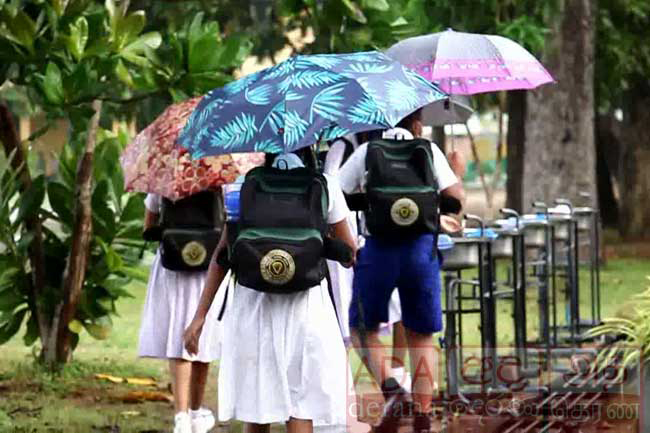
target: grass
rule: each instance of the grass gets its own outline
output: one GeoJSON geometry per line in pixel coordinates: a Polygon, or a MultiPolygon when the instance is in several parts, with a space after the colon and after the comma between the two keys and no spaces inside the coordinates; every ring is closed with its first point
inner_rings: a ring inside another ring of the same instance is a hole
{"type": "MultiPolygon", "coordinates": [[[[114,330],[106,340],[98,341],[83,333],[73,362],[68,365],[58,375],[52,375],[34,364],[34,349],[23,347],[21,334],[2,346],[0,352],[0,432],[78,432],[83,433],[106,432],[161,432],[170,430],[173,408],[169,402],[124,403],[123,396],[131,391],[164,391],[168,386],[167,365],[162,361],[137,358],[137,344],[140,319],[146,288],[142,283],[134,282],[127,288],[134,297],[120,300],[118,305],[119,317],[114,318],[114,330]],[[157,380],[157,387],[147,387],[101,381],[94,378],[95,373],[105,373],[122,377],[151,377],[157,380]]],[[[601,271],[603,306],[602,317],[609,317],[630,306],[626,302],[633,294],[641,292],[648,284],[646,277],[650,272],[650,260],[634,258],[611,259],[601,271]]],[[[509,302],[500,302],[498,306],[498,328],[499,342],[505,344],[511,340],[513,333],[509,302]]],[[[205,404],[216,409],[216,369],[211,373],[205,404]]],[[[477,320],[467,320],[464,325],[469,337],[468,344],[478,344],[477,320]]],[[[529,332],[535,332],[536,316],[535,300],[531,293],[529,308],[529,332]]],[[[358,358],[352,355],[353,370],[357,372],[358,358]]],[[[241,431],[241,424],[235,423],[230,430],[241,431]]],[[[585,309],[587,300],[583,295],[582,304],[585,309]]]]}

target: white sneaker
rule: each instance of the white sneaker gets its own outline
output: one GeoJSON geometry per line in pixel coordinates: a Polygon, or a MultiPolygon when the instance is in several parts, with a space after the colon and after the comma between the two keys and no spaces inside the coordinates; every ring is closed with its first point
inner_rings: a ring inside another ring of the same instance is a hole
{"type": "Polygon", "coordinates": [[[175,415],[174,420],[175,425],[173,433],[193,433],[192,422],[189,412],[180,412],[175,415]]]}
{"type": "Polygon", "coordinates": [[[192,433],[206,433],[210,431],[215,425],[215,418],[213,414],[209,409],[205,408],[201,408],[197,410],[191,410],[190,413],[192,429],[192,433]]]}

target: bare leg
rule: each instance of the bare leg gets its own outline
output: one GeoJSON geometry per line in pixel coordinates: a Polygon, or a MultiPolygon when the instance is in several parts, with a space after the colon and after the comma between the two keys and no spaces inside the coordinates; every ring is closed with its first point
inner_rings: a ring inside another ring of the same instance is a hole
{"type": "Polygon", "coordinates": [[[209,363],[193,362],[191,369],[190,396],[190,406],[192,410],[199,410],[203,402],[207,378],[209,367],[209,363]]]}
{"type": "Polygon", "coordinates": [[[412,376],[412,390],[413,400],[417,411],[423,413],[429,413],[431,410],[431,405],[433,394],[437,385],[435,381],[434,371],[435,367],[435,352],[433,348],[432,334],[420,334],[407,329],[406,333],[409,349],[412,376]]]}
{"type": "Polygon", "coordinates": [[[181,359],[172,359],[169,361],[171,380],[172,378],[172,390],[174,398],[174,405],[176,413],[188,411],[189,407],[190,391],[190,386],[192,374],[192,363],[181,359]]]}
{"type": "Polygon", "coordinates": [[[244,423],[244,430],[243,428],[244,433],[270,433],[270,424],[262,424],[248,423],[244,423]]]}
{"type": "Polygon", "coordinates": [[[388,353],[385,346],[379,339],[379,332],[376,330],[366,331],[366,340],[365,342],[367,350],[363,348],[360,336],[357,329],[351,329],[351,337],[353,345],[366,366],[379,385],[387,378],[391,377],[392,373],[388,359],[388,353]]]}
{"type": "Polygon", "coordinates": [[[287,433],[313,433],[313,425],[312,420],[307,420],[292,418],[291,417],[287,423],[287,433]]]}
{"type": "Polygon", "coordinates": [[[393,347],[391,365],[392,368],[397,368],[404,367],[405,365],[407,347],[408,347],[406,335],[406,331],[401,321],[393,323],[393,347]]]}

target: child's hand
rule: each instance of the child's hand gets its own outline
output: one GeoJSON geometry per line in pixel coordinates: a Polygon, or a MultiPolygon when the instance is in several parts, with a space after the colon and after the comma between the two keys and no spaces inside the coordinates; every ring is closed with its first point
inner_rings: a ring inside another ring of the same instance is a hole
{"type": "Polygon", "coordinates": [[[199,340],[202,330],[204,322],[200,319],[194,318],[191,323],[185,331],[183,336],[184,344],[185,348],[190,355],[194,355],[198,353],[199,340]]]}

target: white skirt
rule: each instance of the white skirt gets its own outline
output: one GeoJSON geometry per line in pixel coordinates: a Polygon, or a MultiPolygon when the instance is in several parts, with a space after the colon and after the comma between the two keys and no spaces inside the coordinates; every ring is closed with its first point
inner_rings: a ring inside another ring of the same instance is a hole
{"type": "Polygon", "coordinates": [[[262,293],[236,284],[223,323],[223,348],[219,373],[219,420],[226,421],[231,419],[260,424],[285,422],[292,418],[313,420],[314,426],[346,426],[347,401],[355,401],[346,352],[327,287],[324,283],[309,290],[288,295],[262,293]]]}
{"type": "MultiPolygon", "coordinates": [[[[193,356],[185,350],[183,342],[183,333],[194,317],[205,282],[207,272],[180,272],[167,270],[162,265],[159,251],[152,265],[143,312],[139,340],[139,356],[166,359],[182,359],[190,361],[211,362],[220,358],[221,324],[217,320],[221,307],[225,290],[220,289],[207,316],[199,342],[199,353],[193,356]]],[[[225,278],[224,284],[229,280],[225,278]]]]}

